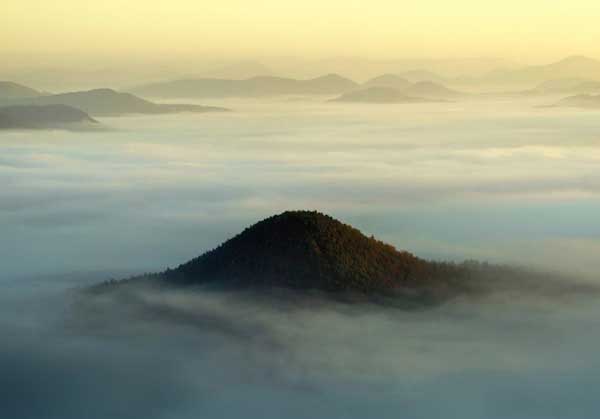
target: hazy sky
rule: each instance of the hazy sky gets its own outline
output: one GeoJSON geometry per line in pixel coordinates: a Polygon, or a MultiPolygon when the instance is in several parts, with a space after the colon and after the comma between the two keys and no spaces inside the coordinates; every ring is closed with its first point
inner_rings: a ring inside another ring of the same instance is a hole
{"type": "Polygon", "coordinates": [[[278,0],[221,0],[217,1],[185,0],[156,1],[142,0],[2,0],[0,53],[10,58],[9,65],[63,62],[83,63],[100,59],[163,59],[194,60],[201,56],[239,59],[274,56],[294,56],[306,58],[320,58],[330,56],[358,56],[377,59],[402,58],[430,58],[492,56],[527,62],[545,62],[573,54],[600,55],[597,41],[600,37],[600,3],[596,0],[505,0],[501,1],[461,0],[427,0],[413,1],[383,0],[306,0],[293,2],[278,0]]]}

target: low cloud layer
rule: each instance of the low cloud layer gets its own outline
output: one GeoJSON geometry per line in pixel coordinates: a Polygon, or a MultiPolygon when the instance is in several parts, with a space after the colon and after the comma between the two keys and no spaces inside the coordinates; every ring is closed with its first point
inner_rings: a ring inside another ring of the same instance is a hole
{"type": "Polygon", "coordinates": [[[600,268],[594,257],[600,238],[596,214],[600,208],[598,120],[595,113],[534,107],[543,103],[524,99],[519,102],[469,102],[390,107],[334,104],[317,101],[278,102],[233,100],[218,104],[235,109],[233,113],[152,117],[108,118],[102,121],[114,131],[89,133],[52,131],[1,133],[0,182],[3,186],[0,199],[0,228],[9,240],[0,241],[0,252],[6,256],[0,277],[97,269],[154,270],[176,265],[212,247],[260,219],[287,209],[319,209],[397,246],[428,257],[447,259],[477,258],[500,262],[513,262],[593,274],[600,268]],[[560,256],[560,251],[569,253],[568,261],[560,256]]]}
{"type": "Polygon", "coordinates": [[[590,296],[565,300],[497,294],[479,301],[457,301],[426,311],[405,311],[376,305],[339,303],[313,295],[292,299],[289,294],[265,296],[211,291],[187,292],[141,290],[80,299],[69,290],[75,278],[54,278],[54,287],[14,284],[2,299],[3,313],[0,329],[5,342],[0,350],[0,412],[3,417],[64,419],[75,418],[227,418],[251,417],[274,418],[348,418],[377,417],[442,418],[450,416],[471,419],[567,417],[571,419],[592,417],[600,407],[596,395],[600,367],[595,350],[600,342],[597,330],[598,299],[590,296]]]}

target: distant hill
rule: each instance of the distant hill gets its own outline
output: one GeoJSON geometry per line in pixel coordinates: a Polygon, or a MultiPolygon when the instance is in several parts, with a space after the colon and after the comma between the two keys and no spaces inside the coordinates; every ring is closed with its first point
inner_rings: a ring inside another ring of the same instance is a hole
{"type": "Polygon", "coordinates": [[[411,70],[400,73],[399,77],[406,79],[412,83],[425,82],[446,83],[447,79],[433,72],[421,69],[411,70]]]}
{"type": "Polygon", "coordinates": [[[83,128],[90,127],[98,123],[85,112],[69,106],[61,105],[46,105],[42,106],[32,105],[22,105],[20,106],[10,106],[0,107],[0,129],[33,129],[56,128],[83,128]]]}
{"type": "Polygon", "coordinates": [[[403,90],[404,94],[411,96],[434,100],[448,100],[461,98],[466,96],[466,94],[455,90],[450,89],[440,84],[429,81],[425,81],[421,82],[418,82],[403,90]]]}
{"type": "Polygon", "coordinates": [[[326,94],[342,92],[357,87],[357,83],[349,79],[343,77],[337,74],[330,74],[307,80],[299,81],[303,89],[311,90],[316,94],[326,94]]]}
{"type": "Polygon", "coordinates": [[[448,80],[463,76],[477,77],[499,68],[513,68],[518,67],[515,63],[500,59],[490,58],[419,59],[390,59],[382,60],[353,57],[330,57],[322,59],[310,61],[295,59],[278,60],[266,63],[273,69],[273,74],[281,74],[296,78],[304,78],[320,74],[335,73],[342,74],[354,80],[366,80],[382,74],[393,74],[406,78],[412,82],[428,80],[439,82],[446,84],[448,80]],[[413,76],[405,77],[407,73],[413,76]],[[437,78],[431,78],[434,73],[437,78]],[[427,76],[422,75],[427,72],[427,76]]]}
{"type": "Polygon", "coordinates": [[[382,104],[393,104],[430,102],[431,100],[422,98],[409,96],[400,90],[388,87],[378,87],[376,86],[345,93],[331,101],[338,102],[367,103],[382,104]]]}
{"type": "Polygon", "coordinates": [[[600,81],[588,80],[577,78],[570,79],[556,79],[547,81],[540,84],[529,93],[544,94],[570,94],[574,95],[581,94],[587,94],[600,93],[600,81]]]}
{"type": "Polygon", "coordinates": [[[128,93],[122,93],[109,89],[95,89],[93,90],[65,93],[38,97],[25,100],[24,103],[39,105],[61,104],[71,106],[82,110],[94,116],[113,116],[131,114],[157,114],[187,112],[200,112],[223,111],[227,109],[221,108],[196,105],[178,104],[157,104],[140,98],[128,93]]]}
{"type": "Polygon", "coordinates": [[[479,80],[482,82],[487,82],[507,84],[535,85],[546,81],[562,79],[579,79],[600,81],[600,61],[583,56],[571,56],[556,62],[545,65],[530,66],[513,70],[500,70],[491,72],[479,80]]]}
{"type": "Polygon", "coordinates": [[[338,94],[355,88],[359,85],[353,81],[335,74],[331,74],[308,80],[299,80],[287,78],[267,76],[261,76],[243,80],[217,79],[197,79],[179,80],[152,84],[130,89],[133,93],[147,97],[180,98],[236,97],[259,97],[283,95],[317,95],[338,94]]]}
{"type": "Polygon", "coordinates": [[[365,87],[387,87],[401,90],[407,88],[411,85],[410,81],[404,78],[391,74],[386,74],[373,78],[369,80],[362,85],[365,87]]]}
{"type": "MultiPolygon", "coordinates": [[[[467,97],[467,94],[450,89],[440,84],[432,82],[418,82],[414,84],[410,83],[402,89],[382,86],[374,86],[347,92],[332,100],[336,102],[379,103],[379,104],[390,103],[413,103],[439,101],[455,100],[467,97]]],[[[392,82],[396,80],[391,77],[385,76],[384,81],[392,82]]]]}
{"type": "Polygon", "coordinates": [[[430,263],[375,239],[367,237],[358,230],[321,213],[308,211],[289,211],[260,221],[218,247],[174,269],[159,274],[136,278],[132,280],[154,279],[175,285],[198,285],[208,283],[228,283],[240,287],[254,286],[281,287],[330,291],[352,290],[362,292],[387,292],[404,287],[416,287],[427,293],[445,292],[461,272],[460,268],[443,264],[430,263]]]}
{"type": "Polygon", "coordinates": [[[0,81],[0,103],[6,100],[10,100],[28,98],[40,96],[43,94],[36,90],[23,85],[22,85],[8,81],[0,81]]]}
{"type": "Polygon", "coordinates": [[[591,109],[600,109],[600,94],[598,95],[581,95],[571,96],[561,100],[556,104],[552,107],[571,107],[591,109]]]}

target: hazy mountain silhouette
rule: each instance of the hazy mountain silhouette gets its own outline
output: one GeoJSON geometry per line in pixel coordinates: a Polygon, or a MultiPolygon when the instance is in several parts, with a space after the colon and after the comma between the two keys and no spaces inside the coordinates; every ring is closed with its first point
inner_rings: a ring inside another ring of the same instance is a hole
{"type": "MultiPolygon", "coordinates": [[[[511,65],[507,68],[499,68],[480,74],[471,74],[466,70],[460,75],[441,75],[431,69],[434,67],[422,67],[411,70],[394,72],[397,76],[413,83],[422,82],[432,82],[444,85],[468,87],[472,90],[493,87],[498,87],[514,89],[521,89],[525,88],[534,89],[523,93],[531,94],[541,92],[535,91],[534,87],[546,82],[557,80],[576,79],[582,82],[591,81],[600,81],[600,61],[584,56],[570,56],[556,62],[544,65],[537,65],[518,67],[511,65]]],[[[591,93],[586,90],[592,87],[582,85],[575,90],[567,93],[591,93]]]]}
{"type": "Polygon", "coordinates": [[[571,56],[556,62],[545,65],[530,66],[514,70],[499,70],[491,72],[480,80],[482,82],[488,82],[506,84],[538,84],[542,82],[559,79],[573,79],[600,80],[600,61],[583,56],[571,56]]]}
{"type": "Polygon", "coordinates": [[[544,82],[540,84],[534,89],[527,92],[533,94],[570,94],[574,95],[581,94],[585,94],[600,93],[600,81],[589,80],[578,78],[568,78],[566,79],[555,79],[544,82]]]}
{"type": "Polygon", "coordinates": [[[180,80],[151,84],[131,89],[133,93],[143,96],[150,97],[176,98],[207,97],[259,97],[264,96],[312,94],[316,95],[337,94],[356,88],[358,84],[353,81],[335,74],[330,74],[307,80],[298,80],[289,78],[266,76],[261,76],[243,80],[217,79],[196,79],[180,80]]]}
{"type": "Polygon", "coordinates": [[[8,81],[0,81],[0,102],[8,100],[20,99],[40,96],[43,94],[36,90],[23,85],[22,85],[8,81]]]}
{"type": "MultiPolygon", "coordinates": [[[[402,89],[382,86],[374,86],[363,89],[355,90],[345,93],[332,100],[339,102],[376,103],[412,103],[438,101],[454,100],[467,97],[467,94],[450,89],[440,84],[428,81],[429,82],[419,82],[412,84],[410,83],[402,89]]],[[[391,77],[385,76],[384,81],[395,81],[391,77]]]]}
{"type": "Polygon", "coordinates": [[[382,87],[377,86],[373,87],[370,87],[345,93],[331,101],[338,102],[369,103],[378,104],[391,104],[431,102],[431,100],[418,97],[408,96],[404,92],[394,88],[388,87],[382,87]]]}
{"type": "Polygon", "coordinates": [[[406,88],[410,86],[411,82],[404,78],[391,74],[386,74],[373,78],[364,83],[363,86],[368,87],[387,87],[401,90],[406,88]]]}
{"type": "Polygon", "coordinates": [[[404,94],[415,97],[420,97],[425,99],[444,100],[456,99],[467,96],[466,94],[455,90],[450,89],[440,84],[429,81],[422,81],[414,84],[403,90],[404,94]]]}
{"type": "Polygon", "coordinates": [[[157,104],[140,98],[128,93],[121,93],[111,89],[93,89],[95,90],[73,92],[37,97],[26,100],[25,103],[38,105],[61,104],[71,106],[82,110],[94,116],[100,116],[132,114],[157,114],[187,112],[200,112],[223,111],[227,109],[221,108],[196,105],[176,104],[157,104]]]}
{"type": "Polygon", "coordinates": [[[552,107],[571,107],[593,109],[600,109],[600,94],[596,95],[589,95],[585,94],[581,95],[570,96],[561,100],[552,107]]]}
{"type": "Polygon", "coordinates": [[[23,105],[19,106],[10,106],[0,107],[0,129],[33,129],[56,128],[86,128],[98,123],[94,119],[84,112],[78,109],[64,105],[23,105]]]}
{"type": "Polygon", "coordinates": [[[386,59],[380,60],[355,57],[332,57],[323,59],[309,61],[296,58],[267,63],[273,69],[275,74],[281,74],[296,78],[305,78],[320,74],[333,73],[343,74],[352,79],[359,80],[366,80],[382,74],[395,74],[414,82],[428,80],[444,83],[448,80],[463,76],[478,77],[499,68],[515,68],[517,64],[502,59],[488,58],[419,59],[386,59]],[[407,78],[405,74],[413,75],[407,78]]]}

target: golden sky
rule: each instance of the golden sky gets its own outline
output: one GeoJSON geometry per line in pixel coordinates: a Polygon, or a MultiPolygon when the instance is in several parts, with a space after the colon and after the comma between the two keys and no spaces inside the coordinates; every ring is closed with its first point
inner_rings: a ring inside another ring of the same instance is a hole
{"type": "Polygon", "coordinates": [[[22,60],[33,59],[36,54],[69,56],[73,59],[85,60],[95,56],[152,58],[158,55],[179,59],[200,54],[223,58],[243,58],[271,56],[296,56],[306,58],[321,58],[331,56],[358,56],[377,59],[402,58],[443,58],[491,56],[529,62],[544,62],[572,54],[583,54],[600,58],[600,0],[362,0],[306,0],[296,1],[274,0],[167,0],[163,1],[131,0],[2,0],[0,19],[0,52],[19,56],[22,60]]]}

